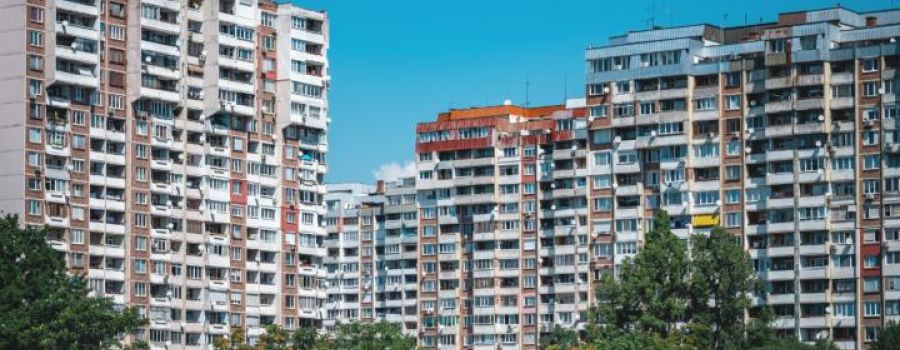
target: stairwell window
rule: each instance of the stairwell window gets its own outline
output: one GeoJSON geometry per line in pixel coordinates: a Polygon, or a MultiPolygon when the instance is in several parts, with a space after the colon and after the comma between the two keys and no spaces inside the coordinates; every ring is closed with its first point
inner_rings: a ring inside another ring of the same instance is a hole
{"type": "Polygon", "coordinates": [[[717,109],[716,102],[716,97],[711,97],[707,98],[695,99],[695,109],[698,111],[709,111],[717,109]]]}
{"type": "Polygon", "coordinates": [[[770,54],[771,53],[781,53],[785,52],[787,44],[787,40],[785,39],[777,39],[773,40],[770,40],[768,44],[770,54]]]}
{"type": "Polygon", "coordinates": [[[725,96],[726,100],[726,110],[737,110],[741,108],[741,96],[739,95],[727,95],[729,96],[725,96]]]}
{"type": "Polygon", "coordinates": [[[880,307],[880,303],[876,301],[874,302],[865,302],[864,307],[865,312],[864,315],[866,317],[877,317],[881,315],[880,307]]]}
{"type": "Polygon", "coordinates": [[[864,59],[862,63],[862,71],[865,72],[873,72],[878,70],[879,69],[879,65],[878,58],[867,58],[869,59],[864,59]]]}

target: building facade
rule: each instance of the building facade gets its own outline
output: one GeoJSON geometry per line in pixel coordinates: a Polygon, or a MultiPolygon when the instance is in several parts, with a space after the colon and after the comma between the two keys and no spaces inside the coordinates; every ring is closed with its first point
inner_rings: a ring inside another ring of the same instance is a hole
{"type": "Polygon", "coordinates": [[[756,272],[766,285],[766,293],[754,296],[752,314],[765,304],[774,310],[777,330],[810,343],[822,337],[833,339],[841,349],[865,349],[885,323],[900,318],[900,219],[896,210],[900,192],[896,93],[900,50],[895,37],[900,36],[900,10],[861,13],[838,7],[828,9],[780,14],[776,22],[729,28],[701,25],[628,32],[586,52],[586,102],[591,154],[591,213],[588,221],[594,232],[615,237],[615,246],[610,251],[616,261],[640,248],[653,210],[662,209],[671,214],[673,230],[684,239],[719,224],[742,239],[752,258],[756,272]]]}
{"type": "Polygon", "coordinates": [[[325,13],[267,1],[230,0],[214,1],[188,0],[25,0],[5,2],[2,35],[2,112],[5,117],[0,132],[0,153],[6,168],[0,188],[0,207],[30,225],[48,226],[50,244],[66,256],[71,273],[83,275],[97,294],[110,297],[119,305],[136,306],[151,322],[130,338],[148,341],[152,348],[204,348],[235,325],[247,328],[249,340],[255,339],[266,325],[276,323],[288,328],[321,325],[325,294],[317,284],[324,275],[324,178],[327,149],[328,19],[325,13]]]}
{"type": "Polygon", "coordinates": [[[378,182],[375,187],[352,184],[328,185],[326,225],[328,235],[325,241],[327,255],[324,265],[327,275],[324,287],[327,293],[327,301],[323,308],[325,314],[324,325],[325,331],[331,331],[338,323],[383,321],[401,323],[406,334],[415,334],[418,322],[416,309],[417,293],[417,249],[416,194],[414,178],[406,178],[393,182],[378,182]]]}
{"type": "Polygon", "coordinates": [[[640,250],[657,209],[670,213],[674,233],[685,240],[719,225],[742,239],[767,290],[754,296],[751,318],[764,306],[772,307],[779,332],[809,342],[827,336],[842,349],[865,349],[886,322],[900,320],[900,209],[900,157],[896,71],[900,62],[900,9],[860,13],[840,7],[781,14],[775,22],[737,27],[695,25],[627,32],[586,51],[586,97],[544,107],[497,106],[452,110],[416,127],[416,177],[379,185],[324,185],[328,144],[328,16],[324,13],[263,0],[21,0],[2,5],[9,20],[0,24],[0,113],[0,161],[7,165],[0,178],[0,207],[30,225],[47,225],[50,245],[65,255],[71,272],[85,276],[95,293],[138,308],[151,322],[129,338],[147,340],[152,348],[203,348],[235,326],[246,328],[252,342],[267,324],[328,330],[343,322],[397,321],[427,349],[538,349],[541,337],[556,325],[581,330],[595,299],[594,283],[640,250]]]}
{"type": "Polygon", "coordinates": [[[586,98],[559,106],[524,108],[509,105],[453,110],[417,127],[417,185],[419,208],[419,340],[425,348],[533,348],[553,323],[578,329],[595,296],[591,284],[640,250],[657,209],[670,213],[674,233],[685,240],[719,225],[742,239],[767,290],[753,298],[751,317],[768,305],[775,313],[777,331],[809,343],[827,336],[843,349],[865,349],[885,323],[900,319],[900,221],[895,209],[900,198],[896,91],[900,28],[900,10],[861,13],[839,8],[780,14],[776,22],[729,28],[701,25],[628,32],[586,52],[586,98]]]}
{"type": "Polygon", "coordinates": [[[417,191],[419,207],[419,342],[424,348],[457,349],[537,349],[540,333],[551,331],[554,325],[581,330],[594,297],[590,285],[613,264],[609,256],[597,256],[589,251],[596,244],[609,241],[609,237],[593,236],[589,222],[589,156],[586,110],[583,99],[570,101],[567,105],[527,108],[510,105],[454,110],[441,114],[436,122],[420,123],[417,128],[417,191]]]}

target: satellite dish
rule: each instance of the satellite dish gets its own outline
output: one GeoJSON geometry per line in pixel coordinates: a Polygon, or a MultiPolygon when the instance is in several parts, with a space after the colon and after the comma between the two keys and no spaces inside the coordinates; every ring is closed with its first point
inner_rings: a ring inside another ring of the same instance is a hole
{"type": "Polygon", "coordinates": [[[512,101],[509,99],[507,99],[503,101],[503,104],[504,106],[508,106],[512,105],[512,101]]]}

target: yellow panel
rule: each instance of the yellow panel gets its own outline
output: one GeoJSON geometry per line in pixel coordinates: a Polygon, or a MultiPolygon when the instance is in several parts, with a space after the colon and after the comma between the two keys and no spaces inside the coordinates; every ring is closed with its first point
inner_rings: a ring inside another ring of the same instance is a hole
{"type": "Polygon", "coordinates": [[[715,226],[719,224],[719,215],[697,215],[693,217],[693,227],[704,227],[715,226]]]}

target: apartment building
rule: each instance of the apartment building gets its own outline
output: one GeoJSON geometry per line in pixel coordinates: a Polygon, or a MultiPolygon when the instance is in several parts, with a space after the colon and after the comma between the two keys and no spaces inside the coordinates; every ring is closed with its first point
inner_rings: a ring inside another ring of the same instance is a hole
{"type": "Polygon", "coordinates": [[[723,28],[706,24],[630,32],[610,38],[608,44],[586,50],[586,102],[589,137],[590,231],[616,239],[611,253],[614,263],[640,249],[653,210],[664,209],[671,215],[674,232],[684,239],[719,224],[743,240],[760,278],[766,282],[766,293],[754,297],[751,315],[767,304],[776,314],[775,328],[807,342],[830,337],[841,349],[865,349],[885,323],[900,319],[900,240],[900,160],[897,123],[897,68],[900,63],[900,10],[857,12],[836,6],[827,9],[780,14],[775,22],[723,28]]]}
{"type": "Polygon", "coordinates": [[[328,210],[325,218],[328,235],[325,241],[327,256],[323,265],[327,273],[324,289],[328,295],[324,307],[324,328],[328,332],[340,323],[382,321],[400,323],[407,334],[415,334],[418,323],[418,315],[416,311],[417,289],[417,250],[416,191],[414,178],[404,178],[394,182],[379,181],[374,187],[356,184],[342,184],[328,185],[328,194],[324,197],[328,210]]]}
{"type": "Polygon", "coordinates": [[[592,247],[608,244],[609,238],[590,234],[589,179],[589,151],[585,99],[568,101],[567,105],[527,108],[509,104],[449,111],[439,115],[437,121],[418,124],[417,130],[417,192],[419,208],[418,286],[419,344],[425,348],[451,349],[538,349],[540,332],[550,332],[555,325],[581,330],[594,297],[590,285],[613,264],[609,257],[590,253],[592,247]]]}
{"type": "Polygon", "coordinates": [[[49,227],[48,242],[66,256],[71,273],[85,276],[95,293],[112,298],[117,304],[135,306],[151,320],[146,328],[128,337],[147,341],[152,348],[205,348],[233,326],[246,327],[249,341],[254,341],[266,325],[276,323],[288,328],[321,325],[325,293],[317,287],[324,274],[325,157],[327,153],[328,19],[325,13],[268,1],[238,0],[205,1],[199,0],[22,0],[5,2],[0,69],[2,126],[0,130],[0,159],[5,167],[0,185],[0,209],[18,215],[25,224],[49,227]]]}

